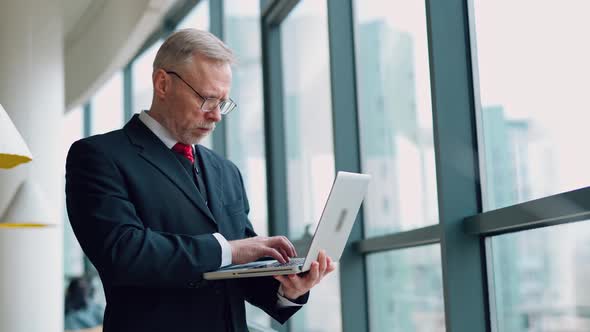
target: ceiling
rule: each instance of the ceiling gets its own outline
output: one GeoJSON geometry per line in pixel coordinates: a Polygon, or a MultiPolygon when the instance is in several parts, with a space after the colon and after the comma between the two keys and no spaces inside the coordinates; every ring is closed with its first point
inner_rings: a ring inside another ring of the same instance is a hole
{"type": "Polygon", "coordinates": [[[63,18],[64,37],[68,40],[67,36],[71,34],[73,30],[75,30],[79,23],[84,19],[90,18],[92,16],[101,8],[105,1],[106,0],[62,0],[63,18]]]}

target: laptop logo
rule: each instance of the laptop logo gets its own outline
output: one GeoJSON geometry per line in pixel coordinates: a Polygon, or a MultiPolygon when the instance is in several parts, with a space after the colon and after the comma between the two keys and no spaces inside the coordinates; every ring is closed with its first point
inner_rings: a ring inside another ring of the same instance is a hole
{"type": "Polygon", "coordinates": [[[336,228],[336,232],[340,232],[341,228],[343,225],[348,212],[345,208],[344,210],[341,211],[336,228]]]}

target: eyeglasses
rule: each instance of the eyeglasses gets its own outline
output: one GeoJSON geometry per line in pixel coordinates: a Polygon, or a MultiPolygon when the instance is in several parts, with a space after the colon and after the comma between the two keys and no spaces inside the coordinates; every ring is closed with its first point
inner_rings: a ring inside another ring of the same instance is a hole
{"type": "Polygon", "coordinates": [[[226,115],[231,112],[237,108],[237,104],[230,98],[226,100],[221,100],[217,98],[204,97],[199,93],[188,83],[177,73],[173,71],[164,71],[168,74],[174,75],[178,78],[184,83],[203,100],[200,109],[205,113],[213,111],[219,107],[221,115],[226,115]]]}

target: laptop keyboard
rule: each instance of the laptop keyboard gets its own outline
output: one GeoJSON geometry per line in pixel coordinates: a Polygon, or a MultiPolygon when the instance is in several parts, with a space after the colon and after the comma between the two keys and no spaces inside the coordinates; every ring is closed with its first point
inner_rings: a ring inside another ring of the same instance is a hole
{"type": "Polygon", "coordinates": [[[264,266],[267,267],[286,267],[302,265],[304,263],[305,259],[306,258],[291,258],[289,262],[283,263],[277,262],[264,266]]]}

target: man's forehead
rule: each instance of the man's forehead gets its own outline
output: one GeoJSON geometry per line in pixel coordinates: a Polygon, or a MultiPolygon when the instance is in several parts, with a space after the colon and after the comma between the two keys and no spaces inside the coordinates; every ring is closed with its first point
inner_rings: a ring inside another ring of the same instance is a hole
{"type": "Polygon", "coordinates": [[[193,63],[193,65],[188,67],[191,81],[195,83],[201,91],[203,95],[207,97],[226,98],[229,92],[230,86],[231,88],[232,74],[231,68],[228,63],[223,63],[216,61],[209,61],[205,62],[193,63]]]}

